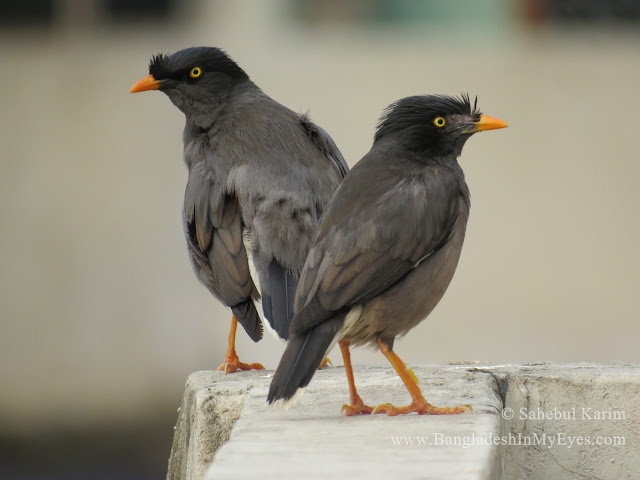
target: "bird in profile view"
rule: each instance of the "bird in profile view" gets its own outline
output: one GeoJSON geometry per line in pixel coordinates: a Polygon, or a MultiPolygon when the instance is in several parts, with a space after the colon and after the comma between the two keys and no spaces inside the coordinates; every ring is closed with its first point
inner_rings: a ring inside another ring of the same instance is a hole
{"type": "Polygon", "coordinates": [[[349,169],[340,152],[328,134],[305,115],[297,114],[272,99],[253,83],[247,74],[222,49],[207,47],[186,48],[171,55],[157,55],[150,60],[149,73],[131,88],[132,93],[159,89],[184,113],[186,120],[183,136],[184,160],[189,171],[184,200],[183,224],[192,266],[199,281],[233,313],[227,353],[219,369],[231,372],[241,369],[264,369],[260,363],[241,363],[235,351],[235,336],[238,321],[254,343],[263,337],[263,327],[258,307],[274,331],[287,340],[298,278],[324,207],[349,169]]]}
{"type": "Polygon", "coordinates": [[[372,148],[351,170],[334,195],[324,214],[302,271],[296,294],[290,339],[270,385],[268,403],[281,402],[288,407],[309,383],[326,352],[338,341],[342,352],[350,393],[350,404],[342,406],[346,415],[380,413],[395,415],[416,412],[420,414],[456,414],[472,410],[469,405],[439,408],[426,402],[413,373],[393,351],[394,339],[404,335],[430,314],[443,296],[455,272],[462,248],[470,206],[470,196],[463,172],[457,160],[466,141],[476,132],[507,127],[503,121],[481,114],[466,95],[459,97],[431,95],[406,97],[389,106],[378,123],[372,148]],[[413,402],[404,408],[382,403],[375,408],[364,404],[356,390],[350,358],[350,345],[376,345],[390,362],[410,393],[413,402]]]}

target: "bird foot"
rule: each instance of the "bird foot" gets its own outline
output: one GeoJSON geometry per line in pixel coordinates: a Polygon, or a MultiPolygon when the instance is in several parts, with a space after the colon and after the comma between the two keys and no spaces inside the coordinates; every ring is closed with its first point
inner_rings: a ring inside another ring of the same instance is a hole
{"type": "Polygon", "coordinates": [[[403,415],[406,414],[413,413],[433,415],[442,415],[459,414],[467,412],[472,412],[472,406],[467,404],[454,407],[436,407],[425,402],[413,402],[412,404],[402,407],[396,407],[388,403],[379,404],[373,409],[372,414],[385,413],[389,416],[403,415]]]}
{"type": "Polygon", "coordinates": [[[318,367],[318,371],[319,370],[323,368],[327,365],[329,365],[333,368],[333,364],[330,358],[329,357],[325,357],[318,367]]]}
{"type": "Polygon", "coordinates": [[[224,374],[233,373],[239,370],[263,370],[265,369],[263,365],[259,363],[251,363],[249,364],[240,362],[238,356],[234,354],[234,356],[225,356],[225,362],[217,368],[217,370],[226,372],[224,374]]]}
{"type": "Polygon", "coordinates": [[[370,414],[373,412],[374,408],[370,406],[366,405],[361,401],[357,403],[348,404],[344,404],[341,409],[341,413],[345,413],[346,416],[351,416],[361,414],[370,414]]]}

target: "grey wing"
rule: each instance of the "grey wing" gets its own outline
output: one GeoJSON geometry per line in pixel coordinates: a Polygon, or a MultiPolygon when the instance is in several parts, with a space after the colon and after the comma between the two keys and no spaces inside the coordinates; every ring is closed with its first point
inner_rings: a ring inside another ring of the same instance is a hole
{"type": "Polygon", "coordinates": [[[342,178],[346,176],[349,170],[349,168],[343,156],[335,143],[328,133],[321,127],[312,122],[306,114],[300,117],[303,127],[314,143],[320,150],[323,153],[330,159],[342,178]]]}
{"type": "Polygon", "coordinates": [[[457,217],[459,190],[456,179],[451,174],[440,174],[436,181],[422,181],[392,177],[378,181],[369,175],[348,176],[333,200],[330,208],[323,217],[319,231],[309,254],[299,281],[295,304],[295,315],[291,327],[291,333],[300,333],[331,317],[341,309],[366,302],[386,290],[403,277],[419,263],[447,242],[457,217]],[[361,192],[368,188],[367,194],[352,201],[348,192],[361,192]]]}
{"type": "Polygon", "coordinates": [[[243,228],[240,209],[236,197],[228,194],[203,164],[198,164],[191,169],[185,193],[184,214],[184,225],[191,261],[198,278],[221,302],[230,307],[239,322],[253,341],[261,340],[263,332],[262,323],[252,300],[258,295],[249,269],[247,255],[243,241],[243,228]]]}

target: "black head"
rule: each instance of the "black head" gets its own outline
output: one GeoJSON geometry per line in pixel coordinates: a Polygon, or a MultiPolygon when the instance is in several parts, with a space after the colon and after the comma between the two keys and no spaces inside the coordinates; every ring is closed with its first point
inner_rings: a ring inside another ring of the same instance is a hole
{"type": "Polygon", "coordinates": [[[225,77],[232,81],[239,81],[248,79],[247,75],[223,50],[212,47],[193,47],[181,50],[171,55],[158,54],[152,57],[149,66],[149,74],[162,83],[159,89],[164,90],[174,87],[181,82],[193,85],[198,84],[202,85],[215,78],[221,79],[225,77]],[[199,69],[199,72],[194,69],[199,69]]]}
{"type": "Polygon", "coordinates": [[[378,123],[374,143],[384,139],[392,139],[401,143],[407,148],[426,153],[432,156],[442,156],[459,155],[466,140],[474,133],[484,130],[507,127],[506,123],[482,114],[477,108],[477,97],[472,108],[468,94],[463,94],[459,97],[436,95],[414,96],[404,98],[392,104],[386,109],[378,123]]]}
{"type": "Polygon", "coordinates": [[[208,110],[226,100],[236,86],[250,81],[248,75],[221,49],[210,47],[194,47],[181,50],[171,55],[160,54],[152,57],[149,66],[149,75],[141,80],[132,87],[131,92],[135,93],[147,90],[160,90],[167,94],[175,105],[183,111],[187,116],[194,115],[200,116],[208,110]]]}

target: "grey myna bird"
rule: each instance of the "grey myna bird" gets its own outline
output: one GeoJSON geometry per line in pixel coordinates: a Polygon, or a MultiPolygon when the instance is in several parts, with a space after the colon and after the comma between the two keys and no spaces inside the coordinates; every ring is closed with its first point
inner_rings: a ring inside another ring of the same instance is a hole
{"type": "Polygon", "coordinates": [[[183,211],[184,227],[190,257],[196,276],[221,303],[231,308],[233,315],[225,364],[219,367],[227,372],[239,369],[263,369],[262,364],[241,364],[235,351],[235,334],[238,321],[253,341],[260,341],[264,332],[256,305],[261,306],[269,323],[281,338],[288,338],[295,288],[321,214],[330,197],[349,169],[330,136],[306,116],[295,113],[272,99],[260,90],[231,58],[218,48],[199,47],[185,49],[171,55],[154,55],[149,66],[149,74],[131,88],[131,93],[160,89],[185,114],[184,143],[184,159],[189,171],[183,211]]]}
{"type": "Polygon", "coordinates": [[[392,350],[395,338],[404,335],[430,314],[444,294],[454,274],[462,248],[470,206],[470,196],[463,172],[457,160],[466,141],[476,132],[507,127],[506,122],[483,115],[472,106],[467,94],[459,98],[431,95],[404,98],[389,106],[378,123],[372,148],[349,173],[334,195],[321,221],[302,272],[297,290],[290,338],[271,384],[268,396],[268,402],[283,401],[287,407],[309,383],[325,353],[339,340],[350,390],[350,404],[343,407],[347,415],[383,412],[393,415],[415,412],[422,414],[457,414],[471,409],[469,405],[447,408],[432,407],[423,397],[414,374],[392,350]],[[396,370],[412,397],[412,404],[399,408],[386,403],[373,408],[364,404],[356,391],[350,359],[349,345],[376,344],[396,370]]]}

